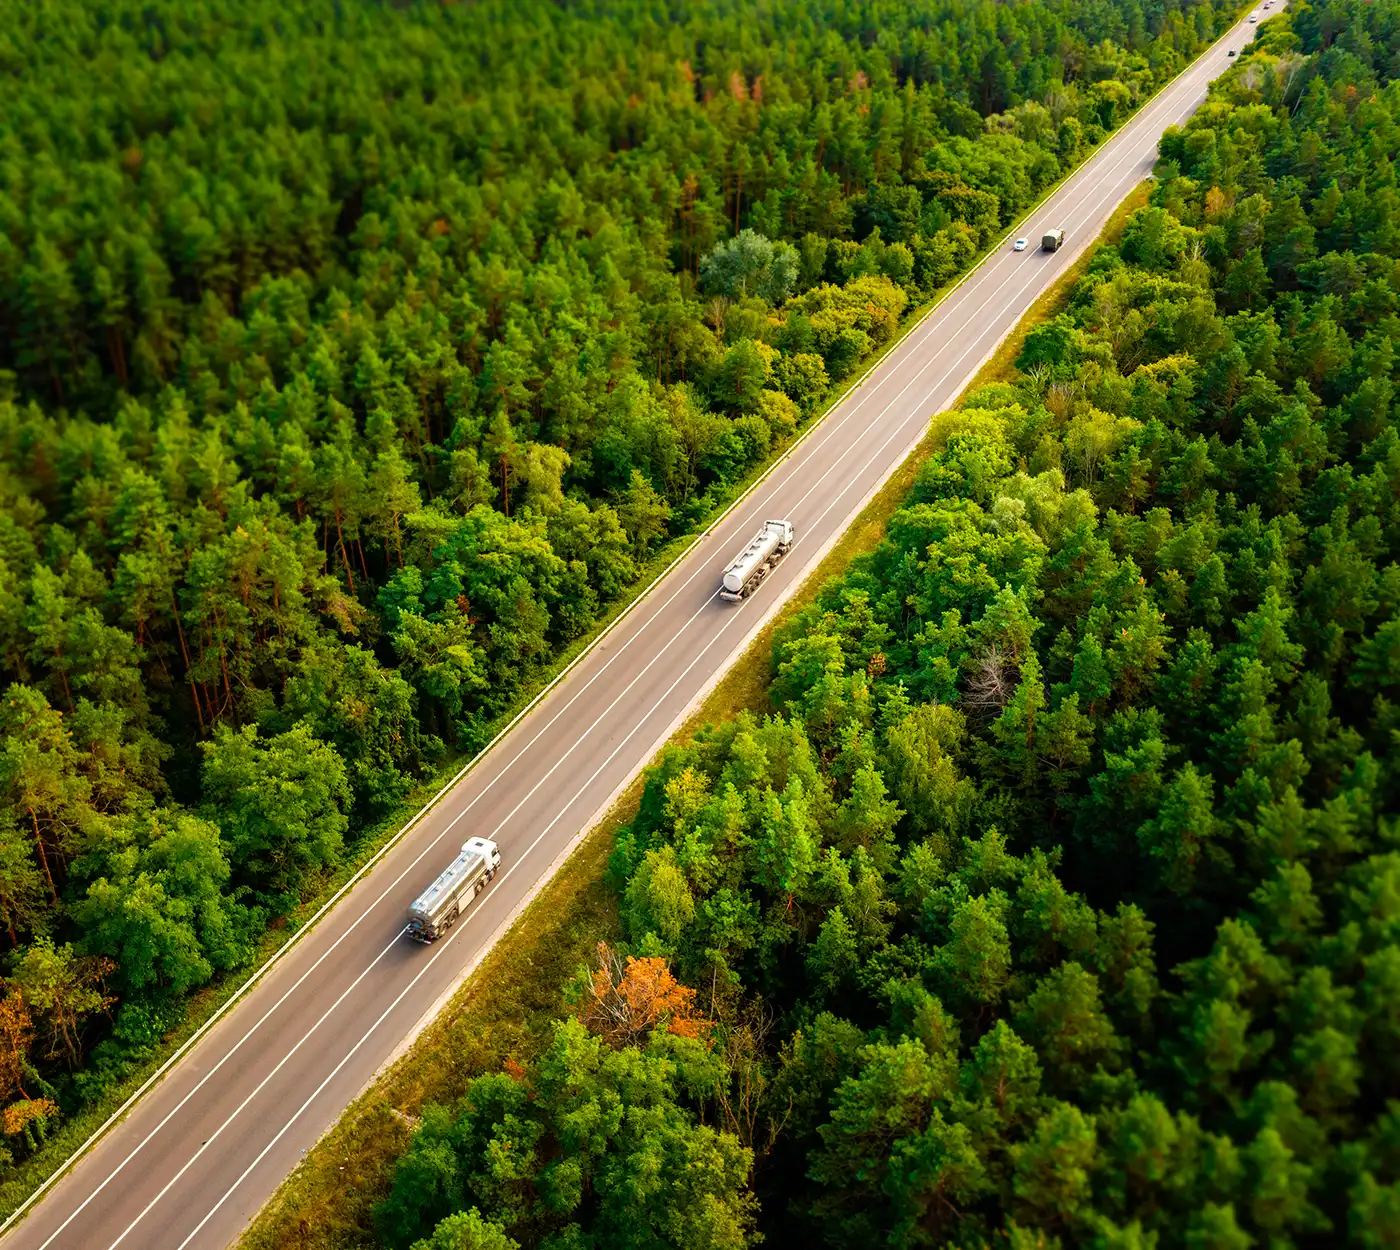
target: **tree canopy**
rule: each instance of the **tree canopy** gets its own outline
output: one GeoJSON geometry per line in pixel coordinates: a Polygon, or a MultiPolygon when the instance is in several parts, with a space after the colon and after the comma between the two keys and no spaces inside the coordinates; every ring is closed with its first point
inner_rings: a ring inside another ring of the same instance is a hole
{"type": "MultiPolygon", "coordinates": [[[[10,950],[11,1155],[18,1157],[179,1021],[183,994],[247,960],[267,925],[309,896],[363,839],[377,837],[417,783],[483,743],[530,682],[626,592],[665,541],[702,523],[920,303],[957,276],[1015,215],[1223,28],[1225,0],[852,3],[415,4],[57,0],[15,7],[0,36],[0,523],[0,906],[10,950]]],[[[774,880],[806,874],[801,797],[774,798],[774,880]]]]}
{"type": "MultiPolygon", "coordinates": [[[[630,950],[698,991],[715,1083],[673,1087],[692,1115],[751,1151],[752,1233],[786,1244],[845,1246],[1386,1247],[1400,1240],[1400,951],[1396,926],[1400,811],[1400,413],[1395,404],[1400,277],[1394,156],[1400,131],[1400,6],[1329,0],[1272,19],[1188,124],[1164,135],[1150,203],[1089,264],[1060,314],[1029,336],[1014,375],[933,419],[930,452],[883,539],[775,634],[767,716],[743,713],[666,750],[611,860],[630,950]]],[[[441,1142],[466,1187],[413,1221],[476,1205],[525,1245],[655,1245],[609,1225],[601,1185],[579,1234],[560,1212],[484,1196],[495,1148],[470,1135],[504,1077],[486,1077],[403,1157],[384,1214],[397,1229],[423,1158],[441,1142]]],[[[540,1160],[584,1176],[599,1147],[554,1136],[540,1160]]],[[[521,1076],[532,1124],[550,1106],[548,1058],[521,1076]]],[[[628,1049],[640,1065],[678,1042],[656,1029],[628,1049]]]]}

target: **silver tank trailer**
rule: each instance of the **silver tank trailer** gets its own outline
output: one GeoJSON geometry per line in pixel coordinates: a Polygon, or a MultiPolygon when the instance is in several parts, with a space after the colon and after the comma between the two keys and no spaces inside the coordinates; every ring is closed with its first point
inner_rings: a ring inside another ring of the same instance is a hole
{"type": "Polygon", "coordinates": [[[418,941],[428,943],[444,935],[459,916],[492,878],[502,859],[497,844],[489,839],[474,837],[466,841],[456,857],[410,907],[407,929],[409,936],[418,941]]]}
{"type": "Polygon", "coordinates": [[[724,572],[720,598],[730,601],[738,601],[752,592],[776,561],[786,554],[793,542],[794,533],[791,521],[770,519],[724,572]]]}

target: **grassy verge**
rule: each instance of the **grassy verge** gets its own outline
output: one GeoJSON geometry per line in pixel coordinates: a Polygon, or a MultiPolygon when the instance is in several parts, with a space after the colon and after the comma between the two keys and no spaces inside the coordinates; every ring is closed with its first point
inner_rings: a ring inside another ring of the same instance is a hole
{"type": "Polygon", "coordinates": [[[1144,182],[1135,187],[1109,218],[1097,241],[1081,255],[1059,280],[1036,301],[1000,345],[969,386],[968,391],[993,383],[1014,381],[1019,374],[1014,365],[1030,332],[1038,326],[1050,320],[1066,305],[1073,286],[1085,272],[1094,254],[1103,243],[1115,244],[1120,240],[1129,217],[1148,202],[1150,183],[1144,182]]]}
{"type": "MultiPolygon", "coordinates": [[[[117,1083],[66,1119],[35,1154],[7,1171],[0,1185],[0,1220],[11,1214],[82,1147],[180,1048],[241,991],[250,973],[271,959],[347,883],[454,777],[470,757],[455,756],[415,787],[402,805],[360,834],[345,862],[325,878],[315,894],[263,934],[254,958],[244,967],[218,977],[191,996],[181,1022],[117,1083]]],[[[718,496],[706,517],[653,552],[632,585],[583,636],[573,641],[519,691],[514,703],[488,727],[488,741],[498,733],[628,609],[672,563],[740,497],[776,465],[793,444],[789,443],[718,496]]],[[[897,335],[863,362],[862,368],[824,402],[800,428],[799,439],[851,393],[963,279],[907,312],[897,335]]],[[[758,666],[750,663],[743,668],[752,702],[740,705],[763,708],[766,679],[758,666]]],[[[726,681],[705,706],[716,708],[706,719],[717,719],[734,696],[726,681]]],[[[1075,173],[1073,168],[1026,211],[1027,217],[1075,173]]],[[[972,273],[1003,240],[999,240],[973,258],[963,277],[972,273]]],[[[767,629],[749,652],[758,655],[772,634],[767,629]]],[[[1108,135],[1082,159],[1089,160],[1112,136],[1108,135]]],[[[851,531],[863,528],[864,516],[851,531]]]]}
{"type": "MultiPolygon", "coordinates": [[[[346,861],[325,878],[316,894],[265,932],[249,965],[220,976],[191,996],[180,1024],[106,1092],[64,1121],[35,1155],[6,1170],[0,1185],[0,1219],[6,1219],[75,1155],[100,1128],[214,1016],[240,994],[251,972],[262,967],[304,926],[443,789],[470,757],[456,756],[417,786],[400,807],[360,834],[346,861]]],[[[519,691],[514,703],[487,728],[489,742],[636,602],[655,580],[739,498],[772,469],[794,445],[790,442],[716,498],[707,516],[651,553],[635,581],[586,634],[573,641],[519,691]]],[[[941,289],[933,298],[909,310],[894,338],[863,362],[862,368],[812,413],[799,429],[799,440],[837,405],[999,246],[1009,235],[997,239],[973,258],[960,278],[941,289]]],[[[757,638],[735,670],[733,685],[726,679],[705,704],[711,720],[743,705],[762,711],[766,705],[766,659],[774,622],[757,638]]],[[[892,488],[912,480],[910,467],[921,453],[916,453],[860,518],[778,620],[783,620],[811,599],[823,579],[845,568],[840,552],[861,550],[858,537],[884,525],[878,506],[892,488]]],[[[1173,80],[1166,82],[1040,195],[1011,227],[1017,229],[1173,80]]],[[[1013,361],[1020,345],[1006,358],[1013,361]]]]}
{"type": "MultiPolygon", "coordinates": [[[[746,709],[760,715],[772,710],[768,695],[772,666],[772,634],[814,601],[823,584],[843,574],[857,556],[873,549],[883,536],[890,517],[898,510],[932,449],[926,440],[916,447],[869,502],[820,563],[748,647],[708,697],[697,715],[697,723],[716,722],[746,709]]],[[[1067,304],[1071,292],[1101,244],[1117,244],[1132,213],[1146,204],[1150,185],[1145,182],[1136,187],[1110,217],[1097,241],[1032,305],[953,405],[959,406],[966,395],[987,384],[1014,380],[1018,373],[1014,364],[1030,331],[1050,320],[1067,304]]]]}
{"type": "Polygon", "coordinates": [[[421,1107],[428,1102],[451,1102],[474,1076],[499,1070],[508,1058],[525,1063],[542,1048],[562,1010],[560,988],[593,950],[597,940],[615,938],[619,931],[616,898],[603,876],[616,829],[632,814],[640,791],[639,785],[578,848],[444,1010],[422,1033],[413,1047],[349,1108],[289,1177],[239,1244],[261,1250],[310,1250],[373,1245],[372,1208],[384,1194],[396,1158],[405,1149],[421,1107]]]}
{"type": "MultiPolygon", "coordinates": [[[[288,1178],[239,1243],[242,1250],[338,1250],[373,1246],[371,1211],[385,1193],[395,1160],[407,1146],[414,1120],[426,1102],[452,1102],[474,1076],[499,1069],[508,1058],[524,1064],[539,1051],[562,1012],[560,988],[600,939],[615,940],[620,935],[616,897],[603,878],[615,832],[630,820],[640,799],[645,774],[639,776],[562,868],[408,1053],[356,1102],[288,1178]]],[[[772,631],[812,601],[821,586],[882,540],[889,519],[900,506],[931,449],[926,442],[910,454],[765,629],[755,639],[676,734],[683,741],[699,727],[747,710],[760,714],[772,710],[768,699],[772,631]]],[[[967,389],[1015,378],[1014,362],[1028,333],[1061,310],[1099,245],[1095,244],[1033,305],[967,389]]],[[[1099,241],[1117,242],[1130,214],[1147,201],[1144,183],[1113,213],[1099,241]]]]}
{"type": "MultiPolygon", "coordinates": [[[[277,954],[300,929],[313,920],[330,899],[410,823],[416,814],[434,799],[473,757],[454,754],[412,790],[400,806],[363,831],[350,848],[344,862],[323,878],[315,893],[286,916],[277,919],[260,938],[253,958],[243,967],[220,975],[186,999],[184,1017],[143,1060],[132,1065],[124,1077],[62,1122],[37,1153],[7,1170],[0,1184],[0,1220],[10,1215],[40,1186],[69,1161],[98,1130],[216,1014],[240,994],[249,976],[277,954]]],[[[608,608],[591,629],[564,648],[519,690],[513,703],[486,727],[486,739],[489,743],[634,604],[656,580],[740,497],[759,481],[794,444],[790,441],[715,498],[712,508],[692,528],[661,545],[645,560],[634,583],[608,608]]],[[[933,300],[908,311],[897,335],[864,361],[861,369],[819,406],[798,430],[799,438],[814,426],[901,342],[920,319],[954,288],[952,283],[933,300]]]]}

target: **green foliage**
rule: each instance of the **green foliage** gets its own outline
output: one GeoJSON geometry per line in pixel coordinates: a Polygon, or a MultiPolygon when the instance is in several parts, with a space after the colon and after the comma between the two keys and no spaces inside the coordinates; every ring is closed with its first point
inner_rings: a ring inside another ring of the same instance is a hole
{"type": "MultiPolygon", "coordinates": [[[[742,714],[667,750],[612,858],[628,938],[708,993],[728,1077],[688,1097],[751,1147],[761,1231],[788,1244],[1217,1247],[1391,1244],[1397,1232],[1400,956],[1397,952],[1396,602],[1400,600],[1400,437],[1395,406],[1399,244],[1391,141],[1400,133],[1396,6],[1336,0],[1278,18],[1186,127],[1166,134],[1152,203],[1132,220],[1120,247],[1101,249],[1058,318],[1029,338],[1017,377],[934,422],[934,449],[883,540],[776,633],[768,718],[742,714]]],[[[870,197],[871,241],[798,245],[803,289],[784,305],[828,366],[898,315],[876,257],[886,238],[913,237],[917,207],[892,187],[870,197]],[[871,306],[867,321],[830,332],[822,321],[860,281],[871,306]],[[833,263],[854,275],[844,288],[814,282],[833,263]]],[[[576,1179],[594,1150],[529,1132],[531,1163],[576,1179]]],[[[767,361],[763,335],[732,338],[735,410],[767,361]]],[[[445,1155],[461,1176],[496,1159],[483,1140],[458,1138],[445,1155]]],[[[396,1195],[427,1162],[439,1130],[425,1128],[397,1173],[396,1195]]],[[[470,1180],[441,1207],[481,1204],[488,1180],[470,1180]]],[[[601,1245],[633,1243],[597,1221],[583,1231],[601,1245]]],[[[509,1226],[527,1238],[545,1233],[519,1205],[509,1226]]],[[[1095,92],[1104,121],[1122,93],[1095,92]]]]}
{"type": "Polygon", "coordinates": [[[349,798],[344,766],[333,748],[317,740],[303,723],[264,742],[253,725],[237,731],[221,726],[212,740],[203,743],[202,789],[216,815],[233,858],[251,880],[274,891],[293,891],[305,871],[337,861],[347,823],[342,810],[349,798]]]}
{"type": "Polygon", "coordinates": [[[457,1113],[429,1106],[408,1153],[397,1164],[392,1191],[377,1213],[381,1229],[390,1246],[455,1247],[470,1234],[481,1240],[460,1243],[485,1248],[518,1244],[495,1230],[503,1228],[534,1243],[638,1247],[694,1246],[709,1250],[738,1250],[753,1243],[754,1198],[745,1191],[753,1155],[731,1134],[700,1123],[685,1104],[727,1077],[723,1062],[695,1041],[655,1032],[645,1048],[611,1049],[574,1019],[558,1024],[552,1045],[527,1072],[480,1077],[471,1084],[457,1113]],[[470,1203],[468,1217],[450,1213],[470,1203]],[[435,1230],[422,1241],[415,1240],[425,1228],[435,1230]]]}
{"type": "Polygon", "coordinates": [[[439,1223],[430,1236],[414,1243],[412,1250],[519,1250],[519,1243],[508,1237],[498,1224],[483,1219],[476,1207],[447,1217],[439,1223]]]}
{"type": "Polygon", "coordinates": [[[799,266],[796,250],[789,245],[774,243],[751,229],[745,229],[729,240],[720,243],[700,262],[699,275],[702,289],[737,301],[751,294],[775,306],[783,303],[791,293],[797,279],[799,266]]]}
{"type": "Polygon", "coordinates": [[[247,954],[245,908],[229,899],[224,891],[232,872],[217,827],[184,813],[155,813],[145,819],[134,819],[127,837],[111,839],[115,848],[93,857],[98,861],[84,897],[73,905],[73,915],[89,949],[110,954],[117,962],[119,983],[130,992],[154,986],[176,995],[207,980],[215,969],[233,967],[247,954]]]}
{"type": "MultiPolygon", "coordinates": [[[[1136,0],[753,6],[725,0],[659,13],[650,5],[306,5],[107,0],[18,9],[0,38],[8,86],[0,136],[0,912],[60,1112],[69,1111],[178,1019],[181,995],[247,958],[263,925],[313,894],[445,754],[473,751],[554,659],[618,601],[668,536],[688,530],[799,429],[830,392],[1073,162],[1211,39],[1230,15],[1222,0],[1136,0]],[[59,1071],[96,1052],[93,1074],[59,1071]]],[[[853,602],[835,647],[786,657],[793,701],[782,721],[712,744],[701,793],[666,795],[675,845],[640,829],[626,853],[628,923],[730,999],[861,959],[860,994],[927,962],[933,979],[971,960],[987,1011],[1027,990],[990,929],[942,931],[973,900],[1020,924],[1009,882],[980,882],[931,905],[924,955],[891,962],[901,887],[925,904],[942,888],[960,838],[977,831],[983,710],[949,708],[970,663],[1022,690],[997,740],[1004,775],[1045,780],[1057,820],[1093,750],[1102,710],[1156,688],[1176,625],[1128,602],[1095,627],[1101,654],[1067,695],[1052,663],[1031,674],[1030,598],[981,614],[1049,535],[1028,536],[988,491],[1020,452],[986,437],[961,448],[956,510],[930,478],[917,526],[950,539],[951,591],[928,578],[916,667],[883,591],[853,602]],[[998,554],[969,565],[985,514],[1007,523],[998,554]],[[904,674],[905,706],[875,676],[886,651],[904,674]]],[[[1248,317],[1296,286],[1302,305],[1240,334],[1242,369],[1290,359],[1277,324],[1309,344],[1302,389],[1251,396],[1250,465],[1227,465],[1279,501],[1296,501],[1335,454],[1316,412],[1349,369],[1366,375],[1345,397],[1346,421],[1372,439],[1389,426],[1386,366],[1335,316],[1381,318],[1373,261],[1328,260],[1351,247],[1349,202],[1316,214],[1301,187],[1252,206],[1231,297],[1248,317]]],[[[692,1154],[719,1177],[718,1190],[637,1197],[637,1244],[674,1242],[683,1205],[690,1243],[738,1244],[750,1235],[746,1162],[681,1116],[634,1165],[673,1170],[692,1154]]],[[[1265,705],[1300,665],[1261,624],[1256,661],[1221,646],[1218,691],[1235,716],[1230,785],[1252,793],[1262,759],[1287,754],[1288,722],[1265,705]]],[[[1131,415],[1107,397],[1075,420],[1063,464],[1095,488],[1153,420],[1186,422],[1186,364],[1152,373],[1131,415]]],[[[1218,867],[1176,824],[1154,835],[1162,873],[1186,893],[1218,867]]],[[[1124,290],[1122,360],[1209,323],[1203,295],[1169,327],[1150,326],[1124,290]]],[[[1211,628],[1237,605],[1224,553],[1181,600],[1211,628]]],[[[1353,526],[1355,484],[1334,481],[1328,522],[1352,564],[1374,559],[1375,536],[1353,526]]],[[[1212,450],[1173,470],[1183,505],[1198,506],[1223,462],[1212,450]]],[[[1395,598],[1380,576],[1334,618],[1341,629],[1395,598]]],[[[1356,674],[1394,685],[1385,638],[1357,654],[1356,674]]],[[[1031,516],[1059,502],[1045,474],[1016,495],[1031,516]]],[[[463,1216],[438,1241],[454,1245],[495,1235],[463,1216]]],[[[1164,257],[1197,228],[1142,230],[1164,257]]],[[[1089,501],[1065,508],[1085,547],[1095,544],[1089,501]]],[[[1100,360],[1077,339],[1059,369],[1100,360]]],[[[1270,547],[1261,538],[1254,575],[1272,584],[1270,547]]],[[[734,1073],[765,1072],[760,1046],[734,1073]]],[[[1311,704],[1318,733],[1341,713],[1311,704]]]]}

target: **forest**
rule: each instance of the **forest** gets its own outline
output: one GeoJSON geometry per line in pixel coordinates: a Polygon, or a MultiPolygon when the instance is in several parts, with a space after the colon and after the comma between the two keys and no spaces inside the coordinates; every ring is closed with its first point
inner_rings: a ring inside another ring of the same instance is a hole
{"type": "Polygon", "coordinates": [[[932,420],[929,455],[883,538],[774,635],[768,715],[745,712],[668,749],[611,858],[627,945],[603,949],[563,992],[564,1016],[538,1058],[476,1079],[454,1106],[428,1106],[377,1214],[380,1244],[405,1250],[774,1245],[1197,1248],[1400,1246],[1400,209],[1400,3],[1302,0],[1268,23],[1187,126],[1165,133],[1149,202],[1095,255],[1061,311],[1029,332],[1013,373],[932,420]]]}
{"type": "Polygon", "coordinates": [[[418,4],[268,0],[47,0],[8,8],[0,39],[7,100],[0,114],[0,928],[6,948],[0,1004],[0,1164],[23,1165],[73,1113],[106,1095],[187,1016],[190,993],[249,963],[278,924],[364,848],[389,835],[408,795],[481,746],[570,641],[583,638],[676,538],[703,524],[903,323],[1231,19],[1225,0],[879,0],[418,4]]]}

